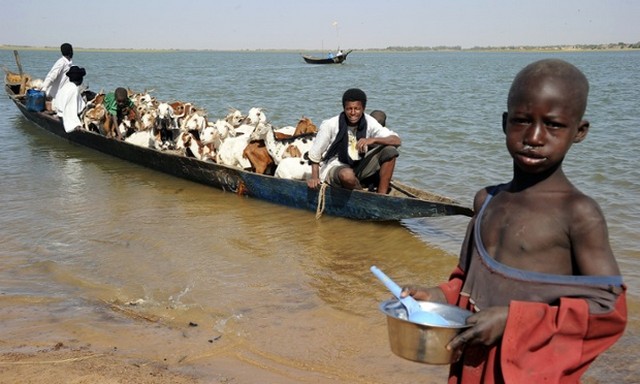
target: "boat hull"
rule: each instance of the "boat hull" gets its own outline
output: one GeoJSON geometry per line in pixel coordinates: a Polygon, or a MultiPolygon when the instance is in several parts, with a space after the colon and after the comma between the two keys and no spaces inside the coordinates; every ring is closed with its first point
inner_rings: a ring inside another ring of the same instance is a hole
{"type": "Polygon", "coordinates": [[[348,55],[351,51],[348,51],[342,55],[331,58],[322,58],[305,55],[302,56],[305,62],[309,64],[340,64],[345,62],[348,55]]]}

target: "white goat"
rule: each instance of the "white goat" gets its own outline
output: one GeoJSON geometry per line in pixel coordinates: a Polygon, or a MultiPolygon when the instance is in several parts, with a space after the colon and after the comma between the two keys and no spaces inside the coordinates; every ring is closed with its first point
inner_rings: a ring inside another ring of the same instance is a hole
{"type": "Polygon", "coordinates": [[[202,146],[208,147],[212,157],[214,157],[217,153],[223,141],[228,138],[236,136],[236,132],[232,125],[224,120],[219,119],[214,123],[209,122],[205,128],[200,133],[200,141],[202,146]]]}
{"type": "Polygon", "coordinates": [[[305,180],[309,178],[311,174],[311,166],[306,159],[301,158],[297,157],[289,157],[281,160],[276,169],[274,176],[281,178],[288,179],[305,180]]]}
{"type": "Polygon", "coordinates": [[[199,160],[207,161],[208,160],[213,160],[213,155],[210,148],[202,144],[191,132],[185,131],[180,134],[177,140],[176,144],[176,148],[180,150],[184,151],[184,155],[188,157],[193,157],[199,160]]]}
{"type": "Polygon", "coordinates": [[[244,121],[244,124],[246,124],[254,126],[259,123],[266,123],[267,119],[266,115],[264,113],[264,108],[256,107],[254,107],[250,109],[248,114],[244,121]]]}
{"type": "Polygon", "coordinates": [[[232,125],[234,128],[240,126],[245,118],[240,111],[236,109],[232,109],[225,117],[225,121],[232,125]]]}
{"type": "Polygon", "coordinates": [[[137,131],[126,137],[124,141],[128,143],[147,148],[161,149],[161,145],[159,135],[154,128],[142,131],[137,131]]]}
{"type": "Polygon", "coordinates": [[[184,118],[180,127],[181,131],[191,131],[196,130],[199,132],[203,130],[207,126],[207,122],[206,117],[204,113],[200,111],[192,110],[190,114],[184,118]]]}
{"type": "MultiPolygon", "coordinates": [[[[250,161],[243,156],[244,150],[249,142],[252,141],[253,133],[244,134],[233,137],[229,137],[222,142],[216,155],[216,163],[238,167],[242,169],[247,169],[251,168],[250,161]]],[[[259,123],[254,127],[254,131],[264,129],[264,124],[259,123]]]]}
{"type": "Polygon", "coordinates": [[[251,140],[264,140],[268,152],[273,159],[275,164],[278,165],[283,158],[292,157],[292,154],[296,151],[292,151],[291,147],[296,147],[298,155],[296,156],[303,157],[310,150],[313,140],[313,136],[300,136],[276,141],[273,128],[270,124],[259,125],[251,135],[251,140]]]}

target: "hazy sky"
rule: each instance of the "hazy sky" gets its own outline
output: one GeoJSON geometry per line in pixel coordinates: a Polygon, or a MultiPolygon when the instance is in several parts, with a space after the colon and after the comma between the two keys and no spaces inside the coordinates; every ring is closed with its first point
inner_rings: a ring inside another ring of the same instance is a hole
{"type": "Polygon", "coordinates": [[[16,0],[2,2],[3,19],[0,25],[0,45],[58,46],[63,42],[71,42],[75,47],[94,48],[208,49],[220,50],[261,49],[348,49],[385,48],[391,46],[460,46],[467,48],[478,46],[597,44],[621,42],[630,43],[640,42],[640,0],[539,0],[531,1],[505,0],[268,0],[214,0],[168,1],[118,0],[100,1],[70,0],[58,1],[16,0]]]}

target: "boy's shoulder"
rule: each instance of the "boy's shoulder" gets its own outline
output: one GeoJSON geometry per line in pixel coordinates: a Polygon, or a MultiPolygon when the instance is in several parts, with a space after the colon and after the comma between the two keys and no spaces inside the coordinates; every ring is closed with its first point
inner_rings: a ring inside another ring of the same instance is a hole
{"type": "Polygon", "coordinates": [[[477,214],[481,208],[487,198],[491,194],[495,194],[499,189],[506,184],[499,184],[487,186],[477,191],[474,197],[474,203],[473,201],[474,210],[477,214]]]}
{"type": "Polygon", "coordinates": [[[576,189],[574,193],[570,197],[566,199],[567,207],[566,209],[572,214],[573,218],[577,220],[582,219],[586,219],[600,217],[605,217],[599,205],[595,199],[588,195],[576,189]]]}
{"type": "MultiPolygon", "coordinates": [[[[532,199],[540,201],[544,201],[544,204],[538,204],[532,203],[532,205],[537,206],[539,213],[548,209],[557,213],[561,212],[575,222],[591,218],[605,217],[599,205],[595,199],[571,185],[569,188],[562,192],[544,192],[544,195],[538,195],[528,192],[528,198],[524,200],[532,199]]],[[[489,196],[494,196],[503,191],[509,191],[509,183],[487,186],[477,191],[474,197],[474,211],[479,212],[489,196]]]]}

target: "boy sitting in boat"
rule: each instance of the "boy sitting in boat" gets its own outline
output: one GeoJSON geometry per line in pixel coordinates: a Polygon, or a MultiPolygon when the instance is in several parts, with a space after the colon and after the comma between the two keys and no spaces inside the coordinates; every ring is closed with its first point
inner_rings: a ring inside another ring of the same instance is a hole
{"type": "Polygon", "coordinates": [[[104,98],[104,105],[107,111],[108,117],[105,123],[105,135],[109,137],[114,137],[120,140],[124,139],[118,127],[122,122],[125,116],[126,116],[131,112],[135,113],[135,106],[133,101],[129,98],[127,90],[121,87],[117,87],[113,93],[107,93],[104,98]]]}

